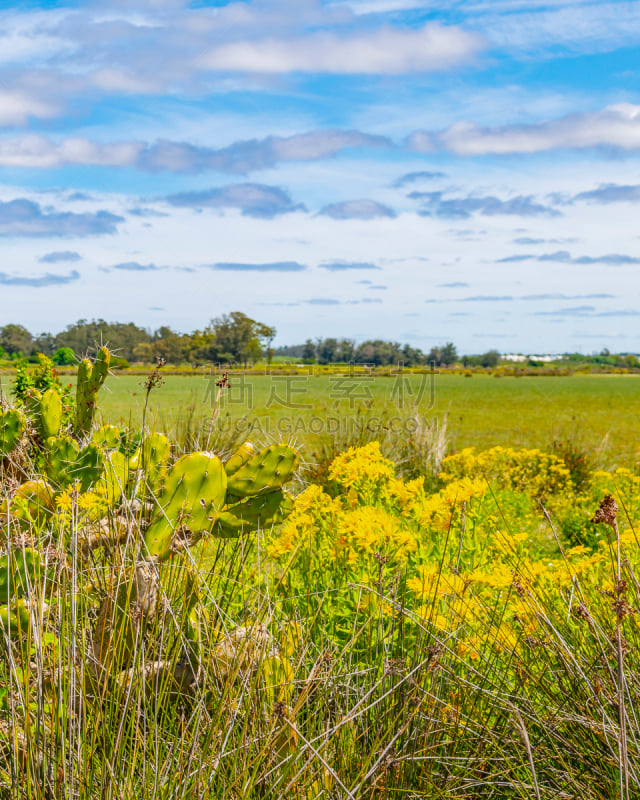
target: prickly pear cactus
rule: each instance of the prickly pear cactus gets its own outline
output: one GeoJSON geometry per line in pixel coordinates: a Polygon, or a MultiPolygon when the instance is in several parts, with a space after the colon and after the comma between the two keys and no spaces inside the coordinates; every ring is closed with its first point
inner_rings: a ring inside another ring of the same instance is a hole
{"type": "Polygon", "coordinates": [[[80,481],[80,488],[82,492],[86,491],[100,478],[104,464],[104,454],[96,445],[90,444],[81,449],[73,438],[66,437],[54,437],[46,441],[44,459],[48,476],[53,483],[64,489],[76,481],[80,481]]]}
{"type": "Polygon", "coordinates": [[[92,366],[90,359],[83,359],[78,367],[76,397],[76,415],[74,423],[74,431],[77,436],[84,436],[90,431],[94,419],[97,403],[97,394],[107,377],[110,360],[110,353],[106,347],[101,347],[92,366]]]}
{"type": "Polygon", "coordinates": [[[217,536],[223,538],[229,538],[260,529],[268,528],[283,521],[292,512],[294,505],[294,499],[292,495],[281,489],[272,492],[247,498],[248,499],[228,505],[219,516],[212,532],[217,536]]]}
{"type": "Polygon", "coordinates": [[[249,461],[252,456],[256,453],[256,449],[252,443],[246,440],[238,449],[224,464],[227,475],[230,476],[236,472],[249,461]]]}
{"type": "Polygon", "coordinates": [[[33,388],[27,392],[26,406],[30,420],[36,429],[37,433],[43,441],[59,434],[62,423],[63,411],[63,403],[59,393],[54,388],[48,389],[44,394],[33,388]]]}
{"type": "Polygon", "coordinates": [[[58,435],[62,424],[63,412],[63,403],[59,393],[55,389],[51,388],[42,395],[40,403],[40,420],[39,431],[43,440],[58,435]]]}
{"type": "Polygon", "coordinates": [[[10,635],[13,640],[25,634],[29,630],[31,621],[31,615],[28,603],[23,599],[16,599],[10,604],[0,606],[0,634],[10,635]]]}
{"type": "Polygon", "coordinates": [[[155,488],[166,472],[166,467],[169,461],[171,453],[171,446],[169,440],[165,435],[154,432],[146,436],[141,449],[140,458],[140,466],[145,472],[146,479],[149,485],[155,488]]]}
{"type": "Polygon", "coordinates": [[[176,530],[183,526],[189,529],[193,537],[198,538],[204,533],[211,530],[216,520],[216,516],[225,504],[227,485],[227,476],[221,461],[214,455],[204,452],[198,452],[181,456],[168,473],[156,516],[145,534],[146,555],[159,561],[165,560],[171,554],[171,546],[176,530]]]}
{"type": "Polygon", "coordinates": [[[25,430],[26,424],[26,420],[24,415],[19,409],[9,408],[4,410],[0,407],[0,459],[10,454],[18,444],[25,430]]]}
{"type": "Polygon", "coordinates": [[[6,605],[14,598],[20,598],[31,595],[35,592],[42,581],[44,571],[40,555],[37,551],[31,548],[13,549],[0,558],[0,605],[6,605]]]}
{"type": "Polygon", "coordinates": [[[9,634],[13,637],[19,636],[27,632],[30,626],[31,618],[29,597],[35,601],[40,600],[45,570],[40,555],[36,550],[29,548],[23,549],[14,549],[0,557],[0,633],[9,634]]]}
{"type": "MultiPolygon", "coordinates": [[[[267,642],[264,631],[259,631],[259,648],[255,649],[253,633],[249,636],[245,629],[238,629],[233,638],[220,644],[214,654],[203,649],[201,632],[208,619],[207,610],[201,601],[187,565],[193,560],[184,552],[208,533],[221,538],[233,537],[281,522],[293,510],[293,497],[281,488],[293,475],[298,459],[297,450],[285,445],[271,446],[260,452],[247,442],[225,465],[212,453],[198,452],[184,455],[166,472],[163,489],[155,501],[155,512],[145,533],[140,554],[137,561],[104,600],[100,609],[93,643],[95,660],[110,673],[129,669],[137,637],[153,633],[153,627],[146,623],[159,613],[165,602],[160,575],[161,569],[172,570],[176,563],[167,563],[173,554],[176,561],[185,560],[178,572],[184,584],[184,610],[180,641],[185,651],[192,676],[196,675],[203,660],[212,658],[219,672],[243,669],[264,653],[267,642]],[[244,655],[251,655],[245,666],[244,655]]],[[[108,458],[122,457],[122,468],[139,469],[144,455],[147,459],[146,471],[166,457],[167,449],[162,437],[147,440],[149,450],[139,452],[131,464],[122,453],[112,452],[108,458]]],[[[97,490],[115,482],[108,464],[97,490]]],[[[159,645],[149,638],[151,648],[159,645]]]]}
{"type": "Polygon", "coordinates": [[[20,486],[11,497],[0,504],[0,526],[10,519],[14,521],[23,523],[28,527],[33,526],[39,528],[49,519],[55,508],[54,503],[54,490],[49,484],[41,480],[36,481],[28,481],[20,486]]]}
{"type": "Polygon", "coordinates": [[[113,425],[106,424],[97,429],[92,437],[92,442],[99,447],[105,450],[116,450],[119,448],[121,440],[121,436],[119,428],[113,425]]]}
{"type": "Polygon", "coordinates": [[[129,477],[129,465],[127,457],[123,453],[116,451],[108,452],[105,457],[103,474],[96,486],[97,491],[103,494],[109,504],[114,505],[119,502],[127,485],[129,477]]]}
{"type": "Polygon", "coordinates": [[[292,479],[298,464],[298,452],[294,448],[283,444],[270,446],[252,456],[241,466],[228,477],[228,493],[242,497],[246,497],[278,490],[286,483],[292,479]]]}

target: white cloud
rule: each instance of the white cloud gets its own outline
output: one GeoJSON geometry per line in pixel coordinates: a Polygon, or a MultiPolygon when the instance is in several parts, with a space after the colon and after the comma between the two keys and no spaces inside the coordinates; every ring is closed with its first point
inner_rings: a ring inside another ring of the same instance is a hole
{"type": "Polygon", "coordinates": [[[27,13],[17,13],[7,12],[0,14],[0,64],[16,63],[26,60],[33,62],[41,62],[54,55],[71,49],[70,43],[63,38],[56,34],[55,30],[59,22],[69,13],[69,9],[50,9],[45,11],[39,11],[31,10],[27,13]]]}
{"type": "Polygon", "coordinates": [[[215,47],[197,60],[197,65],[202,68],[218,71],[271,73],[278,74],[293,72],[346,74],[399,74],[443,70],[470,61],[484,45],[480,37],[456,27],[429,24],[417,30],[383,27],[370,31],[339,36],[333,33],[321,32],[285,39],[274,38],[239,41],[215,47]]]}
{"type": "Polygon", "coordinates": [[[28,168],[56,168],[61,166],[82,164],[87,165],[116,166],[120,167],[133,165],[144,145],[136,142],[120,142],[101,144],[82,137],[67,138],[58,143],[36,134],[13,139],[0,140],[0,166],[28,168]]]}
{"type": "Polygon", "coordinates": [[[110,68],[96,71],[91,75],[91,80],[96,87],[106,92],[130,94],[141,94],[154,93],[162,91],[162,82],[150,80],[148,77],[142,77],[131,74],[125,70],[110,68]]]}
{"type": "Polygon", "coordinates": [[[345,2],[338,2],[331,4],[340,7],[345,6],[352,10],[355,14],[379,14],[407,10],[420,9],[424,9],[424,0],[345,0],[345,2]]]}
{"type": "Polygon", "coordinates": [[[132,167],[147,171],[198,172],[211,169],[223,172],[243,174],[254,170],[270,168],[283,161],[311,161],[331,157],[348,148],[393,148],[393,143],[388,139],[355,131],[319,130],[285,137],[275,137],[238,141],[224,148],[216,149],[194,145],[187,142],[160,140],[152,144],[138,141],[95,142],[83,137],[66,138],[56,142],[38,134],[27,134],[14,139],[0,139],[0,166],[27,168],[57,168],[63,166],[80,164],[113,167],[132,167]]]}
{"type": "Polygon", "coordinates": [[[570,114],[560,118],[533,124],[480,127],[469,121],[461,121],[442,132],[415,131],[407,140],[407,146],[411,151],[428,153],[438,149],[465,156],[519,154],[528,154],[563,148],[572,149],[582,149],[592,147],[606,147],[632,151],[640,149],[640,105],[624,103],[608,106],[599,111],[570,114]]]}
{"type": "Polygon", "coordinates": [[[39,118],[49,118],[54,116],[59,112],[59,108],[54,104],[45,100],[36,98],[23,91],[0,89],[0,125],[9,126],[26,124],[30,117],[39,118]]]}

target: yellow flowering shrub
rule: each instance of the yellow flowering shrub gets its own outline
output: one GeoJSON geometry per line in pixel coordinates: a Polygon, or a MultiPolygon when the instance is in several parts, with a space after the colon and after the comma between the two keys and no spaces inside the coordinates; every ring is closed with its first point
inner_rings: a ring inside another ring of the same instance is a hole
{"type": "MultiPolygon", "coordinates": [[[[330,466],[328,487],[310,486],[296,498],[294,513],[268,538],[267,552],[275,562],[286,566],[287,591],[301,595],[312,587],[325,612],[335,616],[337,630],[352,635],[353,620],[368,615],[391,625],[399,610],[388,595],[402,588],[405,608],[420,630],[427,628],[439,636],[455,636],[456,652],[466,658],[479,659],[488,645],[506,653],[523,641],[540,636],[548,603],[561,603],[571,614],[587,593],[605,613],[611,613],[612,565],[616,563],[616,543],[609,528],[589,522],[604,492],[623,487],[627,503],[640,496],[640,476],[628,470],[594,474],[585,494],[574,492],[564,461],[539,450],[515,450],[499,447],[477,453],[471,447],[445,459],[439,490],[427,492],[422,479],[402,481],[375,442],[340,454],[330,466]],[[579,526],[598,527],[598,538],[578,543],[559,528],[553,532],[537,501],[551,492],[551,515],[570,507],[579,526]]],[[[640,572],[640,546],[631,527],[622,528],[620,538],[624,561],[640,572]]]]}
{"type": "Polygon", "coordinates": [[[465,448],[458,453],[444,458],[440,478],[447,483],[464,478],[479,478],[501,487],[523,491],[534,498],[571,490],[570,472],[563,460],[557,456],[537,449],[516,449],[497,446],[477,454],[474,447],[465,448]]]}
{"type": "Polygon", "coordinates": [[[329,469],[328,478],[342,488],[352,488],[361,494],[374,491],[394,478],[394,466],[392,462],[382,456],[379,441],[373,441],[360,448],[353,447],[338,456],[332,463],[329,469]]]}

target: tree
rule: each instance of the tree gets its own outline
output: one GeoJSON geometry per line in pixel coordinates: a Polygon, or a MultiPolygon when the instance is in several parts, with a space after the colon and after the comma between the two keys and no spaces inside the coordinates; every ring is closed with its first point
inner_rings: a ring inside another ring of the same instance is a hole
{"type": "Polygon", "coordinates": [[[304,345],[302,352],[302,358],[305,363],[311,363],[315,362],[316,358],[316,347],[311,339],[307,339],[304,345]]]}
{"type": "Polygon", "coordinates": [[[59,349],[53,354],[52,359],[53,363],[58,366],[67,366],[76,364],[78,361],[74,352],[70,347],[64,347],[59,349]]]}
{"type": "Polygon", "coordinates": [[[0,329],[0,345],[10,356],[19,355],[29,355],[33,348],[33,338],[30,332],[23,326],[16,324],[8,324],[0,329]]]}
{"type": "Polygon", "coordinates": [[[403,366],[411,367],[420,365],[425,363],[425,355],[420,349],[411,347],[410,345],[406,344],[402,349],[403,366]]]}
{"type": "Polygon", "coordinates": [[[458,359],[458,355],[457,350],[455,346],[452,342],[448,342],[442,347],[441,354],[441,363],[447,366],[453,366],[458,359]]]}
{"type": "Polygon", "coordinates": [[[41,333],[34,339],[34,348],[38,353],[42,353],[51,357],[56,350],[55,343],[55,337],[50,333],[41,333]]]}
{"type": "Polygon", "coordinates": [[[355,350],[355,341],[348,339],[341,339],[338,344],[339,360],[345,363],[349,363],[354,360],[355,350]]]}
{"type": "Polygon", "coordinates": [[[376,366],[385,365],[398,364],[404,362],[402,350],[400,344],[381,340],[369,340],[360,344],[355,352],[355,362],[362,364],[372,364],[376,366]]]}
{"type": "Polygon", "coordinates": [[[276,333],[275,328],[254,320],[243,313],[235,311],[212,320],[207,332],[211,337],[210,343],[206,349],[208,360],[217,361],[233,361],[246,364],[256,352],[256,342],[260,350],[271,343],[276,333]]]}
{"type": "MultiPolygon", "coordinates": [[[[172,333],[165,337],[157,340],[151,345],[153,356],[173,364],[179,364],[183,362],[187,355],[187,349],[182,336],[172,333]]],[[[137,351],[134,347],[134,356],[137,351]]]]}
{"type": "Polygon", "coordinates": [[[104,343],[108,345],[110,350],[117,356],[130,360],[135,360],[134,351],[136,345],[151,341],[151,337],[146,330],[132,323],[109,323],[102,319],[89,321],[82,319],[71,325],[55,336],[55,348],[68,347],[72,348],[77,355],[81,356],[104,343]]]}
{"type": "MultiPolygon", "coordinates": [[[[246,346],[245,353],[245,357],[248,358],[251,363],[254,364],[259,360],[262,354],[262,349],[259,341],[257,337],[252,338],[246,346]]],[[[272,354],[271,348],[268,348],[267,352],[272,354]]]]}
{"type": "Polygon", "coordinates": [[[317,348],[317,359],[319,364],[328,364],[335,363],[338,359],[338,341],[334,338],[326,338],[318,341],[317,348]]]}
{"type": "Polygon", "coordinates": [[[439,347],[432,347],[427,357],[428,363],[433,364],[440,365],[442,362],[442,349],[439,347]]]}
{"type": "Polygon", "coordinates": [[[493,349],[481,355],[480,360],[481,366],[486,367],[494,367],[498,365],[500,361],[500,354],[497,350],[493,349]]]}
{"type": "Polygon", "coordinates": [[[149,343],[140,343],[134,347],[133,354],[133,361],[148,364],[153,363],[153,346],[149,343]]]}

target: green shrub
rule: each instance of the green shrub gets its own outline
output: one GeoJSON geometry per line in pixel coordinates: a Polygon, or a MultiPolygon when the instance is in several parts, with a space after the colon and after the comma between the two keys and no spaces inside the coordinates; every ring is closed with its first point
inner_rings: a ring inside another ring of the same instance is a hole
{"type": "Polygon", "coordinates": [[[73,350],[69,347],[61,347],[53,354],[52,359],[53,363],[57,366],[69,366],[78,364],[78,360],[73,350]]]}

